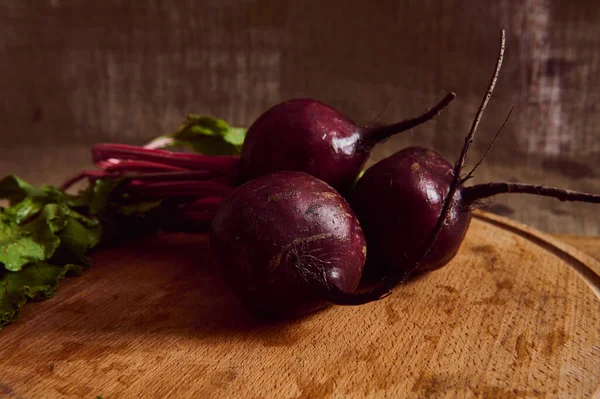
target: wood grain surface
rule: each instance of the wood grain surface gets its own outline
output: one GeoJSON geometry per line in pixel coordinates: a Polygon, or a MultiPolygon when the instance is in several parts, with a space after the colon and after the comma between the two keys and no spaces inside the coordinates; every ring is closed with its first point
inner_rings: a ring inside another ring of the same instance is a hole
{"type": "Polygon", "coordinates": [[[600,300],[590,287],[600,280],[591,270],[600,271],[600,263],[568,246],[534,230],[482,212],[474,220],[459,255],[450,265],[400,288],[384,300],[359,307],[332,307],[304,319],[285,323],[261,324],[254,321],[227,288],[209,253],[206,235],[165,235],[94,254],[94,267],[82,277],[65,281],[57,298],[26,307],[19,321],[3,330],[0,352],[0,398],[180,398],[398,398],[443,397],[480,398],[543,398],[590,397],[600,385],[600,300]],[[577,270],[587,269],[589,285],[577,270]]]}
{"type": "MultiPolygon", "coordinates": [[[[102,140],[141,144],[159,134],[174,130],[188,112],[206,113],[222,117],[237,125],[249,125],[265,108],[290,97],[309,96],[325,101],[360,122],[387,123],[420,113],[449,89],[459,94],[454,104],[437,120],[378,146],[373,161],[410,144],[426,145],[455,160],[494,64],[499,28],[506,27],[509,37],[503,72],[484,120],[470,162],[477,161],[512,105],[516,105],[512,118],[474,181],[509,180],[561,186],[600,193],[600,27],[600,4],[595,0],[501,0],[493,2],[474,0],[403,0],[365,1],[205,0],[80,1],[76,0],[5,0],[0,3],[0,143],[0,174],[17,173],[36,183],[58,183],[89,164],[89,146],[102,140]]],[[[600,213],[591,207],[513,196],[502,196],[488,209],[554,234],[600,235],[600,213]]]]}
{"type": "Polygon", "coordinates": [[[600,237],[575,236],[565,235],[556,235],[555,238],[566,243],[591,256],[600,262],[600,237]]]}

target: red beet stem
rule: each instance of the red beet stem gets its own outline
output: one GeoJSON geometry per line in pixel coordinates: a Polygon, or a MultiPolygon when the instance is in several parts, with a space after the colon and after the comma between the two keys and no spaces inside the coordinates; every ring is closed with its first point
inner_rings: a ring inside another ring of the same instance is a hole
{"type": "Polygon", "coordinates": [[[85,170],[81,172],[65,181],[59,188],[60,190],[65,191],[78,182],[87,178],[101,178],[107,176],[107,173],[101,171],[85,170]]]}
{"type": "Polygon", "coordinates": [[[120,160],[116,161],[112,160],[104,160],[102,161],[96,162],[96,167],[97,166],[108,172],[115,173],[131,172],[142,173],[165,172],[170,172],[185,171],[188,169],[154,162],[131,160],[120,160]]]}
{"type": "Polygon", "coordinates": [[[166,147],[172,145],[175,141],[173,138],[169,137],[161,137],[163,138],[153,140],[145,145],[144,144],[144,148],[151,149],[158,149],[166,147]]]}
{"type": "Polygon", "coordinates": [[[206,210],[211,212],[215,212],[221,202],[223,197],[214,196],[212,197],[208,197],[195,200],[192,202],[183,206],[184,211],[193,211],[206,210]]]}
{"type": "Polygon", "coordinates": [[[593,194],[552,187],[546,187],[542,185],[537,185],[517,183],[501,182],[492,182],[490,183],[480,184],[462,188],[462,195],[466,203],[470,204],[478,200],[500,194],[517,193],[522,193],[555,198],[561,201],[573,201],[593,203],[600,203],[600,195],[593,194]]]}
{"type": "Polygon", "coordinates": [[[446,107],[453,101],[456,96],[454,92],[450,92],[437,104],[421,115],[393,124],[385,126],[372,128],[366,128],[363,133],[365,139],[375,142],[375,143],[380,142],[396,134],[422,124],[434,118],[446,107]]]}
{"type": "Polygon", "coordinates": [[[221,175],[215,172],[206,170],[208,171],[194,171],[172,172],[150,173],[140,173],[120,175],[117,177],[125,179],[139,181],[167,182],[176,181],[183,181],[181,180],[199,182],[205,181],[228,183],[233,183],[233,178],[221,175]]]}
{"type": "Polygon", "coordinates": [[[163,150],[151,149],[135,146],[120,144],[98,144],[92,147],[92,152],[93,162],[96,163],[110,159],[125,160],[135,160],[159,163],[164,165],[194,170],[219,170],[225,173],[229,173],[236,169],[239,160],[239,156],[208,156],[196,154],[178,153],[163,150]]]}
{"type": "Polygon", "coordinates": [[[129,185],[132,194],[148,197],[157,198],[168,198],[178,196],[210,197],[217,196],[224,196],[234,189],[229,185],[217,182],[181,181],[155,182],[132,181],[129,185]]]}

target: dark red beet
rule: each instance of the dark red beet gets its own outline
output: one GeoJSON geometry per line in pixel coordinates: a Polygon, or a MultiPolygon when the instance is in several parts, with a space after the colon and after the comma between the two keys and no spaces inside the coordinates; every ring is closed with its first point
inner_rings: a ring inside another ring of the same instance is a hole
{"type": "Polygon", "coordinates": [[[564,189],[509,182],[480,184],[468,187],[464,186],[483,159],[479,161],[471,171],[463,177],[462,172],[469,149],[484,111],[492,95],[503,61],[506,37],[505,31],[501,29],[501,43],[494,73],[467,135],[460,156],[453,167],[437,153],[420,148],[409,148],[381,161],[365,172],[350,194],[352,204],[365,227],[369,248],[369,258],[375,261],[366,263],[368,268],[384,261],[386,267],[373,271],[382,281],[370,291],[348,294],[331,292],[337,304],[358,305],[383,298],[397,285],[403,283],[415,272],[425,272],[445,265],[457,252],[468,227],[473,204],[480,199],[503,193],[522,193],[551,197],[564,201],[579,201],[600,204],[600,195],[572,191],[564,189]]]}
{"type": "MultiPolygon", "coordinates": [[[[410,272],[424,245],[437,223],[454,178],[454,167],[438,153],[418,147],[409,147],[375,164],[364,173],[351,192],[349,200],[361,223],[367,239],[369,254],[365,275],[370,279],[379,279],[393,270],[410,272]]],[[[416,273],[428,272],[446,265],[457,253],[468,228],[474,203],[483,198],[503,193],[524,193],[552,197],[565,201],[577,201],[600,203],[600,196],[557,188],[515,183],[490,183],[464,187],[464,178],[454,195],[444,224],[425,257],[420,260],[416,273]]]]}
{"type": "MultiPolygon", "coordinates": [[[[330,186],[305,174],[296,172],[282,172],[254,180],[228,195],[213,222],[213,243],[235,291],[249,305],[268,314],[297,314],[314,310],[328,303],[343,305],[358,305],[381,299],[389,294],[394,287],[406,281],[413,272],[431,270],[442,266],[455,256],[469,226],[472,204],[480,199],[502,193],[519,192],[553,197],[565,201],[580,201],[600,203],[600,196],[561,189],[515,183],[490,183],[464,187],[479,163],[463,178],[462,171],[468,151],[485,108],[493,92],[503,60],[506,32],[502,29],[500,50],[494,73],[454,168],[437,153],[416,147],[406,149],[376,164],[365,173],[348,195],[368,234],[370,258],[387,266],[376,286],[366,291],[354,292],[365,255],[364,240],[360,226],[346,204],[330,186]],[[319,215],[311,218],[316,208],[319,215]]],[[[301,127],[306,127],[313,113],[297,114],[301,127]]],[[[266,128],[260,132],[277,132],[278,127],[263,121],[258,124],[266,128]]],[[[341,126],[348,126],[352,121],[329,114],[341,126]]],[[[293,136],[312,135],[298,127],[293,136]]],[[[296,162],[291,148],[284,147],[284,153],[296,162]]],[[[285,163],[286,157],[279,154],[276,159],[285,163]]],[[[295,124],[280,119],[293,129],[295,124]]],[[[338,165],[334,162],[327,165],[334,169],[338,165]]]]}
{"type": "Polygon", "coordinates": [[[437,105],[422,115],[393,125],[372,128],[362,127],[335,109],[321,102],[310,99],[295,99],[274,106],[261,115],[248,130],[241,153],[240,170],[243,180],[249,180],[274,171],[291,170],[306,172],[324,181],[339,190],[345,190],[353,185],[364,164],[367,160],[373,146],[391,136],[421,124],[433,118],[455,98],[454,93],[450,93],[437,105]]]}
{"type": "MultiPolygon", "coordinates": [[[[361,223],[367,239],[369,251],[369,272],[373,274],[373,269],[385,265],[397,268],[408,268],[414,261],[425,239],[430,235],[436,224],[453,179],[453,166],[438,153],[419,147],[409,147],[377,163],[368,169],[353,189],[349,200],[361,223]]],[[[457,205],[463,203],[460,190],[455,195],[456,206],[452,208],[446,220],[446,224],[422,265],[421,272],[438,268],[444,265],[456,255],[471,220],[471,213],[468,207],[464,209],[457,205]]]]}
{"type": "Polygon", "coordinates": [[[319,179],[301,172],[285,171],[263,176],[244,184],[225,197],[218,208],[212,223],[211,244],[231,286],[244,303],[262,315],[271,317],[294,316],[313,311],[327,305],[327,291],[330,287],[345,293],[352,293],[360,281],[366,254],[365,239],[359,223],[346,201],[331,187],[319,179]]]}

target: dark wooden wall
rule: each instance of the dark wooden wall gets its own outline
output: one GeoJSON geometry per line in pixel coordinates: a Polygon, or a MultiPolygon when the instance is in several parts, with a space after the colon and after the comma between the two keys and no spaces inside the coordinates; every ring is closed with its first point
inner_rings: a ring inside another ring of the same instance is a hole
{"type": "MultiPolygon", "coordinates": [[[[268,106],[289,97],[311,96],[332,104],[356,120],[385,123],[411,116],[432,105],[447,90],[455,91],[459,97],[439,119],[377,148],[375,160],[408,144],[428,145],[455,159],[491,73],[496,56],[500,27],[508,29],[507,55],[497,91],[487,110],[471,160],[481,155],[512,105],[516,107],[509,124],[475,180],[516,180],[557,185],[600,193],[600,4],[595,0],[500,0],[406,0],[357,1],[347,0],[170,0],[3,0],[0,4],[0,146],[0,174],[17,173],[37,183],[57,183],[75,171],[89,165],[88,146],[99,141],[141,143],[161,133],[175,129],[187,112],[206,113],[221,117],[237,125],[248,125],[268,106]]],[[[490,209],[551,232],[600,234],[600,212],[594,207],[560,203],[556,201],[503,196],[490,209]]]]}

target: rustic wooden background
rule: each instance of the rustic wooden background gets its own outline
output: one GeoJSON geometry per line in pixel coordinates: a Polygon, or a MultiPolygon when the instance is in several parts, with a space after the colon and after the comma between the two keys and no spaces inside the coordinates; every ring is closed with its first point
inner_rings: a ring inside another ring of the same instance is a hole
{"type": "MultiPolygon", "coordinates": [[[[58,183],[81,168],[90,166],[88,147],[103,140],[140,144],[161,133],[174,130],[187,112],[206,113],[224,118],[236,125],[248,125],[268,106],[290,97],[309,96],[328,102],[360,122],[390,122],[417,114],[434,103],[447,90],[455,91],[459,98],[438,120],[377,147],[374,161],[410,143],[430,146],[455,159],[489,78],[497,52],[499,28],[507,28],[508,40],[506,60],[496,93],[485,116],[471,162],[483,152],[512,105],[516,107],[511,120],[475,180],[516,180],[600,192],[600,4],[595,0],[501,0],[493,2],[474,0],[383,0],[379,1],[319,0],[135,0],[1,0],[0,7],[0,133],[1,137],[0,174],[15,173],[36,183],[58,183]]],[[[488,209],[552,233],[600,235],[600,212],[592,206],[519,196],[501,196],[488,209]]]]}

